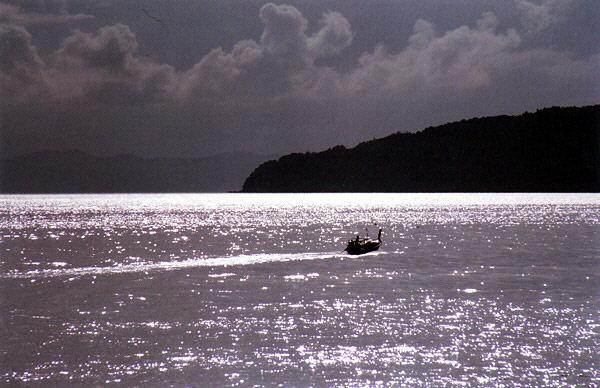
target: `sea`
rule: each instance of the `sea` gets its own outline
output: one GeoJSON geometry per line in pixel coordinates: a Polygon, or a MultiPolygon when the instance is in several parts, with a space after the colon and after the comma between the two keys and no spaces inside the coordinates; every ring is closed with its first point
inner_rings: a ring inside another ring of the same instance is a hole
{"type": "Polygon", "coordinates": [[[0,386],[136,386],[155,387],[254,386],[315,387],[346,386],[599,386],[600,378],[600,194],[413,193],[391,194],[229,194],[0,195],[0,386]],[[360,256],[350,256],[341,250],[358,234],[374,236],[383,229],[381,250],[360,256]]]}

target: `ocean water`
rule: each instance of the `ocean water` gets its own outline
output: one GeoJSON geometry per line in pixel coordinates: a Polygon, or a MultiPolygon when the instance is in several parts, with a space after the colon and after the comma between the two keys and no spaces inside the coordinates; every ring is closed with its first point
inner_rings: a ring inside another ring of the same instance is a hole
{"type": "Polygon", "coordinates": [[[0,195],[0,385],[59,386],[139,385],[144,386],[405,386],[476,385],[530,386],[600,385],[600,194],[191,194],[185,195],[0,195]],[[342,253],[346,241],[367,228],[372,236],[383,227],[383,244],[380,251],[354,258],[342,253]]]}

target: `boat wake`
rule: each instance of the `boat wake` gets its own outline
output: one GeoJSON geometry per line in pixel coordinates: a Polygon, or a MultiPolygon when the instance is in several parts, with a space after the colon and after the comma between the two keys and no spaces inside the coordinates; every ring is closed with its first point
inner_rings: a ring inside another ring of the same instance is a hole
{"type": "MultiPolygon", "coordinates": [[[[200,267],[219,267],[242,266],[282,262],[316,260],[350,258],[346,254],[338,252],[311,252],[309,253],[286,253],[282,254],[270,253],[246,254],[230,256],[167,261],[134,263],[111,266],[91,266],[87,267],[42,269],[23,272],[11,271],[5,274],[0,274],[0,278],[39,278],[62,277],[76,277],[90,275],[102,275],[176,270],[200,267]]],[[[374,252],[362,256],[377,256],[386,252],[374,252]]]]}

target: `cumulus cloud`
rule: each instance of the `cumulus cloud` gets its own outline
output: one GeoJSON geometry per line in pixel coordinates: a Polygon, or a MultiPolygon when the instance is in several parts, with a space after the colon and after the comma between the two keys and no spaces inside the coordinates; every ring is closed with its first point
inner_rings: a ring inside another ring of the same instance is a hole
{"type": "Polygon", "coordinates": [[[40,25],[59,24],[80,21],[93,18],[93,16],[84,14],[69,15],[66,11],[66,3],[62,1],[52,1],[48,0],[34,3],[25,3],[21,5],[36,5],[33,9],[26,10],[16,5],[0,3],[0,104],[5,105],[25,104],[41,101],[48,98],[49,86],[46,70],[46,65],[32,41],[32,37],[27,28],[34,25],[40,25]]]}
{"type": "Polygon", "coordinates": [[[573,5],[574,1],[572,0],[543,0],[539,5],[527,0],[515,0],[517,9],[518,9],[523,27],[528,33],[533,34],[538,33],[546,29],[552,25],[562,20],[569,8],[573,5]]]}
{"type": "Polygon", "coordinates": [[[409,39],[409,46],[397,54],[388,53],[384,47],[380,46],[371,53],[365,54],[360,58],[358,67],[346,81],[347,89],[360,93],[376,93],[382,89],[405,90],[409,91],[445,88],[460,90],[487,86],[492,82],[493,72],[506,65],[506,59],[520,43],[521,39],[513,28],[501,33],[496,32],[497,20],[493,14],[485,13],[477,22],[475,29],[465,25],[437,36],[434,26],[427,21],[419,20],[415,23],[413,34],[409,39]]]}
{"type": "Polygon", "coordinates": [[[259,15],[264,24],[264,29],[259,42],[252,40],[239,41],[228,54],[220,48],[213,50],[191,69],[182,74],[179,83],[179,95],[187,98],[193,95],[198,97],[229,96],[230,98],[251,96],[274,97],[306,91],[320,83],[322,77],[330,75],[328,69],[315,67],[314,62],[316,58],[334,55],[350,45],[352,37],[349,23],[340,13],[330,12],[324,15],[320,29],[312,37],[306,34],[308,22],[298,10],[291,6],[268,3],[261,8],[259,15]]]}
{"type": "Polygon", "coordinates": [[[138,42],[132,31],[125,25],[118,25],[102,27],[96,33],[87,33],[77,30],[63,42],[57,51],[47,61],[44,73],[45,86],[49,96],[55,100],[68,102],[77,99],[83,99],[93,103],[114,104],[131,104],[157,101],[165,98],[174,82],[175,73],[172,66],[157,64],[137,55],[138,42]]]}
{"type": "Polygon", "coordinates": [[[340,90],[347,97],[354,108],[350,110],[351,125],[367,127],[371,121],[383,130],[371,130],[380,135],[396,130],[416,129],[428,125],[484,114],[513,113],[542,106],[567,104],[576,105],[595,103],[600,97],[600,67],[596,56],[579,58],[569,53],[550,48],[528,48],[523,45],[523,36],[514,28],[499,30],[499,22],[493,13],[485,13],[471,26],[465,25],[440,33],[432,23],[422,20],[416,22],[406,48],[394,53],[381,44],[371,52],[362,55],[356,68],[341,77],[340,90]]]}
{"type": "Polygon", "coordinates": [[[175,72],[170,65],[158,64],[136,55],[138,44],[135,36],[128,27],[120,24],[100,28],[95,34],[76,31],[64,41],[56,52],[44,61],[39,55],[26,29],[19,25],[0,25],[0,80],[2,87],[0,98],[3,104],[47,104],[58,101],[67,102],[79,100],[93,103],[112,104],[132,104],[157,101],[166,98],[174,84],[175,72]]]}
{"type": "Polygon", "coordinates": [[[42,82],[43,63],[36,49],[32,44],[32,37],[23,27],[7,24],[0,24],[0,104],[28,102],[27,99],[32,97],[32,90],[31,85],[36,85],[42,82]]]}
{"type": "Polygon", "coordinates": [[[307,46],[305,33],[307,26],[307,21],[297,9],[288,5],[276,5],[272,3],[268,3],[260,9],[260,17],[265,25],[261,38],[261,44],[264,49],[272,55],[290,59],[302,61],[306,56],[307,46]]]}
{"type": "Polygon", "coordinates": [[[81,67],[102,68],[114,73],[124,72],[134,59],[133,56],[138,47],[136,38],[132,31],[127,26],[120,24],[101,28],[94,34],[77,31],[65,40],[57,52],[57,56],[61,62],[70,62],[69,65],[73,65],[81,67]]]}
{"type": "MultiPolygon", "coordinates": [[[[403,129],[417,129],[427,125],[484,113],[491,114],[519,111],[549,104],[583,104],[600,98],[600,56],[581,57],[549,47],[534,49],[523,43],[530,32],[504,27],[493,12],[484,13],[476,20],[445,31],[427,20],[417,20],[403,48],[393,50],[382,44],[357,56],[340,68],[318,59],[339,55],[357,39],[348,20],[340,12],[328,11],[313,26],[296,7],[268,3],[261,8],[258,16],[264,25],[259,39],[240,40],[229,50],[215,48],[188,69],[180,71],[140,55],[137,37],[128,26],[121,24],[102,27],[92,32],[74,30],[53,53],[41,58],[25,26],[5,23],[0,26],[0,104],[12,107],[12,133],[27,126],[18,117],[30,118],[31,106],[61,107],[60,121],[54,124],[63,134],[88,131],[88,138],[103,138],[108,148],[116,135],[110,128],[123,127],[137,135],[126,137],[120,145],[128,139],[155,139],[146,148],[153,150],[163,147],[208,153],[228,147],[238,148],[251,147],[264,152],[312,149],[339,143],[340,139],[353,142],[403,129]]],[[[553,16],[556,11],[551,0],[535,5],[525,0],[515,0],[523,7],[540,13],[543,7],[553,16]]],[[[43,127],[46,134],[47,119],[30,125],[31,131],[43,127]]],[[[74,141],[72,136],[61,142],[74,141]]]]}
{"type": "Polygon", "coordinates": [[[34,69],[41,67],[42,62],[35,48],[31,43],[32,39],[31,35],[23,27],[5,24],[7,25],[0,25],[0,70],[4,73],[18,73],[20,72],[27,73],[34,69]]]}
{"type": "Polygon", "coordinates": [[[327,12],[323,17],[321,21],[322,27],[318,32],[308,39],[308,46],[311,52],[318,57],[327,57],[337,55],[345,48],[351,45],[353,36],[350,24],[344,16],[337,12],[327,12]]]}

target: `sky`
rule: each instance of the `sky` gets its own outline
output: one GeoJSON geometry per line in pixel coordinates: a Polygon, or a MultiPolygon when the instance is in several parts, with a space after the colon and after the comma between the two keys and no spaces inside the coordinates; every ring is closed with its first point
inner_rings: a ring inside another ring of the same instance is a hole
{"type": "Polygon", "coordinates": [[[340,144],[350,147],[360,142],[399,132],[409,132],[465,118],[519,113],[551,106],[578,106],[600,104],[600,2],[596,0],[315,0],[274,2],[243,0],[20,0],[0,2],[0,156],[4,158],[41,150],[80,150],[99,156],[133,154],[145,157],[197,157],[237,151],[272,154],[321,150],[340,144]]]}

